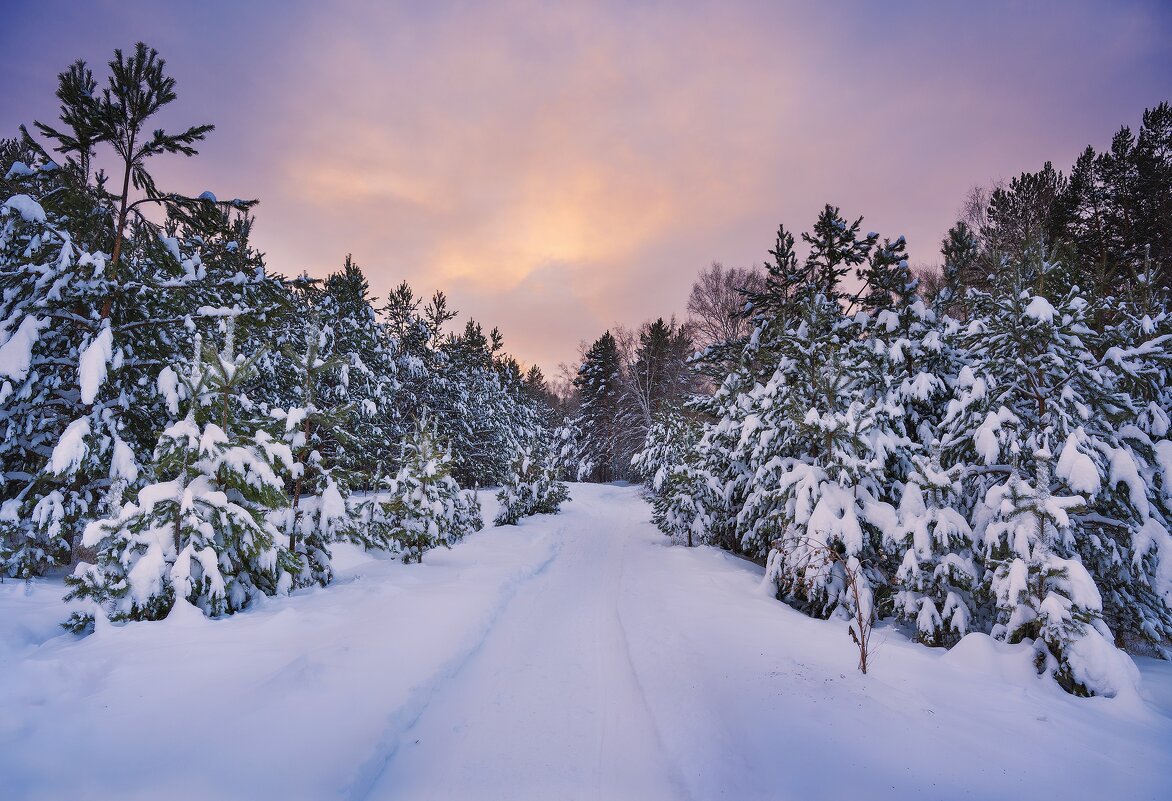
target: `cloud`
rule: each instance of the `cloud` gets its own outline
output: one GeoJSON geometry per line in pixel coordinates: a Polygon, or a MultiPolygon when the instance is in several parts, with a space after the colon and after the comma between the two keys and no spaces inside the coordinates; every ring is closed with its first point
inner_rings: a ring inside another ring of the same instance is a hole
{"type": "Polygon", "coordinates": [[[968,186],[1039,167],[1046,158],[1065,168],[1088,141],[1103,146],[1120,123],[1135,124],[1143,107],[1167,98],[1159,78],[1172,70],[1166,43],[1172,23],[1159,3],[1009,4],[995,9],[937,4],[639,3],[541,3],[520,1],[492,4],[444,3],[207,3],[191,8],[72,6],[50,30],[32,12],[20,14],[0,37],[21,81],[2,90],[10,99],[44,98],[9,124],[53,115],[53,75],[78,55],[99,63],[138,36],[160,48],[179,80],[176,123],[211,120],[219,126],[198,160],[169,160],[160,173],[182,189],[261,198],[255,237],[276,272],[324,275],[352,252],[381,296],[405,278],[421,293],[446,290],[454,306],[504,331],[509,350],[550,370],[609,325],[681,312],[694,274],[714,259],[738,266],[762,260],[779,221],[800,232],[829,201],[884,235],[908,234],[913,261],[930,261],[968,186]]]}

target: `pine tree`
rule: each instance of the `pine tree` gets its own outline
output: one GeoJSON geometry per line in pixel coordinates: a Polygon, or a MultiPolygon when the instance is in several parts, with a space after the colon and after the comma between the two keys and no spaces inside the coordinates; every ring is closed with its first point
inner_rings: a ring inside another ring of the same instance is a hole
{"type": "Polygon", "coordinates": [[[568,487],[557,479],[555,460],[551,444],[543,437],[535,440],[532,445],[523,446],[514,462],[509,479],[498,493],[499,511],[494,523],[498,526],[516,524],[522,517],[539,514],[556,514],[561,504],[569,498],[568,487]]]}
{"type": "Polygon", "coordinates": [[[979,588],[980,569],[975,558],[972,530],[965,518],[954,508],[952,499],[959,470],[944,471],[939,462],[939,449],[934,447],[930,457],[917,459],[919,470],[909,477],[898,510],[899,525],[888,538],[890,545],[898,552],[903,549],[902,559],[894,576],[898,586],[894,599],[894,612],[915,624],[917,641],[932,646],[951,646],[970,631],[979,629],[981,621],[974,621],[977,605],[974,594],[979,588]]]}
{"type": "Polygon", "coordinates": [[[347,405],[329,405],[321,397],[322,384],[343,364],[342,360],[323,358],[322,349],[327,337],[315,323],[307,333],[304,352],[297,352],[288,347],[285,354],[301,379],[300,405],[286,409],[273,409],[271,415],[284,422],[284,438],[295,458],[295,475],[285,528],[288,533],[289,551],[298,557],[302,569],[295,583],[300,586],[325,585],[332,579],[330,542],[353,538],[354,522],[349,508],[347,486],[334,475],[339,441],[350,439],[344,431],[353,424],[352,408],[347,405]]]}
{"type": "Polygon", "coordinates": [[[872,587],[884,584],[878,563],[880,534],[894,516],[894,510],[881,500],[882,439],[876,436],[887,412],[867,394],[858,351],[853,347],[854,321],[844,315],[841,303],[846,297],[840,281],[849,268],[866,262],[878,235],[858,236],[861,219],[849,225],[831,205],[824,208],[812,234],[802,236],[812,246],[803,271],[796,269],[791,237],[781,241],[775,272],[805,276],[801,281],[787,284],[785,297],[750,298],[759,321],[742,360],[772,368],[749,387],[744,379],[732,379],[743,387],[717,427],[732,448],[726,457],[743,483],[744,503],[734,512],[741,549],[754,556],[768,555],[767,573],[778,588],[778,596],[814,615],[858,615],[863,629],[857,635],[864,642],[873,611],[872,587]]]}
{"type": "Polygon", "coordinates": [[[390,524],[390,535],[405,562],[421,562],[424,551],[440,546],[450,547],[469,533],[482,527],[479,505],[462,492],[451,474],[452,457],[449,451],[438,444],[434,428],[426,418],[421,420],[412,433],[403,443],[403,463],[395,478],[387,483],[386,498],[378,498],[373,502],[382,507],[377,514],[390,524]]]}
{"type": "Polygon", "coordinates": [[[564,481],[580,481],[584,473],[583,467],[590,464],[584,449],[584,436],[575,418],[564,417],[561,423],[553,430],[553,439],[555,474],[558,479],[564,481]]]}
{"type": "Polygon", "coordinates": [[[699,426],[675,412],[669,411],[658,416],[648,433],[645,447],[633,459],[633,469],[650,490],[654,523],[675,542],[691,546],[707,543],[710,539],[711,517],[707,508],[714,503],[705,476],[699,467],[699,426]]]}
{"type": "Polygon", "coordinates": [[[116,51],[107,86],[100,93],[91,71],[80,61],[59,77],[62,129],[36,125],[66,159],[59,165],[26,131],[15,151],[24,159],[6,172],[6,188],[24,191],[6,202],[0,284],[5,288],[0,330],[20,333],[19,337],[0,336],[24,367],[4,371],[10,390],[0,390],[0,423],[7,433],[0,449],[5,480],[0,489],[0,525],[10,553],[5,569],[12,574],[33,575],[68,560],[86,524],[99,514],[114,486],[141,481],[166,408],[153,388],[158,366],[183,359],[201,309],[233,306],[262,277],[234,275],[224,283],[208,278],[216,246],[230,236],[228,220],[246,212],[251,202],[186,197],[158,189],[146,167],[151,157],[172,152],[190,156],[211,126],[196,126],[174,136],[161,130],[145,134],[150,117],[175,99],[174,84],[155,53],[140,45],[129,58],[116,51]],[[99,148],[111,149],[122,183],[120,192],[108,191],[104,172],[91,172],[99,148]],[[164,209],[166,222],[159,226],[142,209],[153,205],[164,209]]]}
{"type": "Polygon", "coordinates": [[[397,466],[398,443],[408,430],[407,415],[417,413],[413,408],[403,409],[397,403],[400,386],[390,333],[373,308],[367,280],[358,264],[348,255],[342,268],[326,278],[318,295],[313,298],[314,318],[319,321],[327,347],[341,363],[322,377],[318,395],[326,406],[344,406],[352,410],[345,432],[338,431],[333,444],[337,470],[351,486],[371,486],[376,476],[397,466]]]}
{"type": "Polygon", "coordinates": [[[842,280],[852,268],[864,263],[878,239],[878,234],[870,233],[860,239],[859,234],[862,217],[849,224],[841,216],[838,208],[827,204],[819,215],[811,233],[803,233],[802,238],[809,246],[810,251],[806,261],[805,274],[814,291],[830,300],[840,300],[844,295],[842,280]]]}
{"type": "Polygon", "coordinates": [[[655,417],[668,409],[679,409],[692,390],[693,380],[687,363],[692,351],[691,335],[687,328],[676,324],[675,320],[665,321],[660,318],[653,322],[644,324],[639,331],[638,341],[628,378],[629,391],[641,422],[638,432],[644,438],[655,417]]]}
{"type": "Polygon", "coordinates": [[[616,339],[608,330],[588,349],[574,382],[580,394],[580,406],[574,421],[582,434],[582,452],[584,458],[579,471],[579,479],[586,477],[603,482],[620,479],[626,476],[632,453],[624,450],[624,436],[632,424],[632,410],[623,385],[622,366],[616,339]]]}
{"type": "Polygon", "coordinates": [[[993,513],[982,536],[986,549],[986,563],[993,569],[991,591],[997,602],[997,619],[992,635],[1012,643],[1028,639],[1034,640],[1038,673],[1050,672],[1064,689],[1076,695],[1113,695],[1119,690],[1112,671],[1103,671],[1103,661],[1129,662],[1113,645],[1113,635],[1102,619],[1102,599],[1096,584],[1079,559],[1059,556],[1059,551],[1073,552],[1068,510],[1082,505],[1083,498],[1050,496],[1052,456],[1044,446],[1034,452],[1035,476],[1032,483],[1014,473],[1006,482],[991,489],[985,505],[993,513]]]}
{"type": "Polygon", "coordinates": [[[74,615],[66,626],[75,631],[86,631],[100,612],[114,621],[162,619],[182,599],[212,617],[231,613],[246,607],[259,596],[287,592],[301,568],[296,557],[284,547],[281,535],[266,514],[287,504],[281,472],[295,470],[291,451],[265,431],[249,400],[238,391],[253,371],[257,355],[248,358],[235,354],[233,317],[227,318],[225,347],[218,353],[208,349],[197,357],[182,384],[187,408],[186,415],[163,432],[155,452],[153,473],[161,479],[140,489],[135,498],[110,517],[87,525],[83,544],[97,549],[98,564],[81,563],[69,579],[70,597],[94,600],[98,609],[74,615]]]}
{"type": "MultiPolygon", "coordinates": [[[[967,506],[974,521],[987,515],[989,493],[1015,472],[1025,474],[1031,453],[1062,442],[1062,453],[1046,490],[1085,498],[1086,508],[1069,514],[1070,556],[1077,555],[1104,592],[1104,614],[1126,641],[1148,641],[1158,652],[1168,640],[1172,610],[1145,587],[1159,586],[1151,551],[1161,549],[1166,537],[1158,531],[1164,518],[1154,491],[1156,464],[1150,438],[1129,425],[1138,416],[1143,357],[1136,366],[1129,358],[1158,347],[1159,336],[1138,345],[1111,342],[1111,328],[1097,331],[1088,324],[1096,317],[1094,305],[1073,290],[1052,299],[1010,287],[998,294],[974,293],[969,301],[974,317],[960,339],[969,365],[959,371],[956,399],[947,408],[941,436],[946,464],[964,464],[967,506]]],[[[1050,273],[1043,262],[1041,281],[1050,273]]]]}
{"type": "Polygon", "coordinates": [[[990,263],[1019,273],[1016,282],[1021,286],[1031,285],[1040,274],[1043,256],[1052,253],[1064,234],[1066,219],[1066,204],[1062,201],[1068,185],[1063,173],[1055,170],[1050,162],[1046,163],[1038,173],[1024,173],[1010,181],[1009,186],[996,189],[990,198],[986,224],[980,232],[991,258],[990,263]]]}

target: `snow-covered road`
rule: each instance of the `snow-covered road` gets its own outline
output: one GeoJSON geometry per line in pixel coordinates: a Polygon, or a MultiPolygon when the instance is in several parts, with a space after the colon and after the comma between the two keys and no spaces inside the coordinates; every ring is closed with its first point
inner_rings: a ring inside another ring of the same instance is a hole
{"type": "Polygon", "coordinates": [[[1165,663],[1144,662],[1145,696],[1079,700],[1034,677],[1027,652],[973,636],[949,653],[922,648],[885,628],[872,674],[860,676],[843,624],[806,619],[761,591],[759,568],[716,550],[673,548],[647,521],[650,511],[633,488],[576,484],[562,514],[480,533],[450,551],[430,552],[422,565],[403,565],[342,547],[336,586],[297,594],[223,621],[186,618],[103,630],[80,641],[55,627],[65,615],[59,580],[0,586],[0,799],[332,799],[911,799],[1120,798],[1167,800],[1172,740],[1172,672],[1165,663]]]}
{"type": "Polygon", "coordinates": [[[645,544],[623,490],[580,491],[576,502],[554,521],[560,549],[548,566],[521,587],[494,624],[491,634],[412,726],[363,797],[389,799],[516,798],[521,787],[525,798],[626,798],[668,801],[686,796],[683,783],[665,755],[637,673],[632,664],[619,604],[630,551],[645,544]]]}

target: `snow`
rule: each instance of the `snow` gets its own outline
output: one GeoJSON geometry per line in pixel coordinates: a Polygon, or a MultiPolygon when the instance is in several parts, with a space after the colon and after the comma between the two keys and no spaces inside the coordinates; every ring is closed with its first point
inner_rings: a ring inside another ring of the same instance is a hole
{"type": "Polygon", "coordinates": [[[1101,488],[1101,480],[1099,471],[1093,460],[1078,447],[1084,438],[1081,428],[1069,435],[1063,448],[1056,467],[1056,475],[1065,480],[1068,486],[1075,492],[1086,493],[1091,496],[1097,495],[1101,488]]]}
{"type": "Polygon", "coordinates": [[[178,415],[180,396],[180,381],[176,372],[168,365],[161,370],[157,378],[157,389],[166,402],[168,412],[173,416],[178,415]]]}
{"type": "Polygon", "coordinates": [[[30,196],[23,194],[17,194],[5,201],[2,208],[6,211],[10,209],[20,214],[25,221],[32,223],[44,223],[47,219],[46,214],[42,206],[30,196]]]}
{"type": "Polygon", "coordinates": [[[973,434],[973,443],[977,452],[986,465],[995,464],[1000,454],[1000,441],[998,436],[1003,420],[1003,415],[990,411],[983,422],[973,434]]]}
{"type": "Polygon", "coordinates": [[[120,479],[130,482],[136,481],[139,475],[139,470],[132,448],[123,440],[115,435],[111,461],[110,478],[115,479],[120,479]]]}
{"type": "Polygon", "coordinates": [[[4,176],[4,180],[8,181],[16,177],[22,177],[34,175],[36,171],[23,162],[15,161],[4,176]]]}
{"type": "Polygon", "coordinates": [[[84,417],[76,419],[70,423],[62,434],[50,457],[47,467],[49,472],[61,476],[73,475],[88,455],[88,448],[86,441],[91,432],[90,422],[88,418],[84,417]]]}
{"type": "Polygon", "coordinates": [[[1116,487],[1121,483],[1125,485],[1130,502],[1138,513],[1141,519],[1146,519],[1149,515],[1149,505],[1146,489],[1146,484],[1140,477],[1136,463],[1128,450],[1123,448],[1110,449],[1110,471],[1109,482],[1112,487],[1116,487]]]}
{"type": "MultiPolygon", "coordinates": [[[[1172,669],[1165,663],[1141,659],[1141,694],[1077,700],[1033,670],[1033,649],[971,633],[949,652],[912,644],[895,628],[876,630],[878,650],[869,675],[858,674],[845,622],[810,619],[761,592],[762,568],[716,549],[675,547],[648,522],[650,511],[634,488],[576,484],[562,514],[484,530],[452,548],[427,552],[421,565],[406,565],[336,544],[337,584],[267,601],[254,610],[214,622],[182,604],[163,622],[100,627],[88,639],[60,633],[67,610],[59,579],[0,584],[0,764],[5,797],[28,799],[90,798],[345,799],[707,799],[868,798],[872,799],[1167,798],[1166,764],[1172,745],[1172,669]]],[[[1087,673],[1104,669],[1113,652],[1089,642],[1076,657],[1087,673]]],[[[485,518],[497,512],[486,491],[485,518]]]]}
{"type": "Polygon", "coordinates": [[[177,263],[183,261],[180,249],[180,243],[178,237],[159,236],[160,241],[177,263]]]}
{"type": "MultiPolygon", "coordinates": [[[[1156,460],[1164,477],[1164,486],[1172,488],[1172,440],[1162,440],[1153,444],[1154,452],[1156,460]]],[[[1172,494],[1172,489],[1170,489],[1168,494],[1172,494]]]]}
{"type": "Polygon", "coordinates": [[[196,312],[197,316],[204,317],[215,317],[232,318],[237,317],[241,313],[238,306],[226,307],[227,306],[215,307],[205,305],[198,308],[196,312]]]}
{"type": "Polygon", "coordinates": [[[14,332],[0,343],[0,376],[22,381],[26,378],[32,363],[32,349],[38,339],[40,331],[48,325],[48,320],[25,315],[14,332]]]}
{"type": "Polygon", "coordinates": [[[85,404],[92,404],[107,376],[107,367],[112,355],[112,331],[107,320],[98,333],[80,355],[79,364],[79,381],[81,401],[85,404]]]}
{"type": "Polygon", "coordinates": [[[1055,315],[1056,311],[1050,302],[1042,296],[1035,296],[1027,306],[1024,312],[1026,316],[1043,323],[1052,323],[1055,315]]]}
{"type": "Polygon", "coordinates": [[[199,200],[206,200],[216,204],[217,200],[216,196],[212,191],[204,190],[199,196],[199,200]]]}

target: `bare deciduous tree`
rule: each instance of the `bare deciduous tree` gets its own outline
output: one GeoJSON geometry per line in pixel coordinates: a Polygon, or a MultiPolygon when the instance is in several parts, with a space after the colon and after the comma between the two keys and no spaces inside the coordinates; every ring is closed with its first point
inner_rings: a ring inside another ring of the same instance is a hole
{"type": "Polygon", "coordinates": [[[934,299],[945,286],[945,280],[942,268],[936,264],[923,263],[915,265],[912,269],[913,274],[919,282],[918,289],[920,296],[928,300],[934,299]]]}
{"type": "Polygon", "coordinates": [[[971,230],[979,232],[988,224],[987,214],[990,200],[995,191],[1004,187],[1004,181],[999,180],[988,186],[973,185],[970,189],[962,202],[959,212],[958,220],[967,224],[971,230]]]}
{"type": "Polygon", "coordinates": [[[765,274],[759,267],[743,268],[726,268],[719,262],[713,262],[709,267],[701,271],[693,285],[687,305],[689,320],[698,347],[702,348],[730,341],[746,335],[749,329],[748,321],[741,315],[746,301],[742,290],[759,291],[764,288],[765,274]]]}

